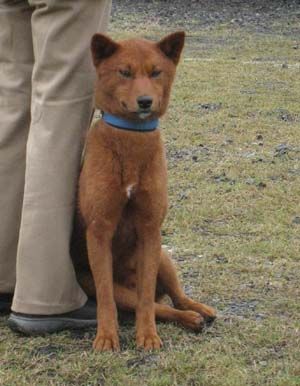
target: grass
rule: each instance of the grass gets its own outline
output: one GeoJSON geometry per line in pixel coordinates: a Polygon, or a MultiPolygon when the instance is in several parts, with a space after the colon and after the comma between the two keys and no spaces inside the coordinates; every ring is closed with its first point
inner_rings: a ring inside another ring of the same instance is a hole
{"type": "MultiPolygon", "coordinates": [[[[160,352],[144,353],[135,350],[133,322],[121,321],[121,342],[123,350],[118,354],[101,354],[91,351],[91,344],[95,331],[59,333],[48,337],[30,338],[15,336],[6,326],[6,317],[0,318],[0,386],[45,385],[191,385],[272,385],[285,386],[300,385],[299,293],[300,207],[300,145],[299,138],[300,108],[299,49],[293,48],[299,35],[291,34],[296,22],[292,18],[289,25],[279,20],[274,21],[273,33],[264,34],[226,24],[204,29],[190,21],[185,57],[180,65],[169,112],[161,124],[168,152],[170,209],[163,230],[164,243],[172,248],[187,292],[217,308],[219,316],[215,324],[199,336],[170,324],[158,324],[158,329],[165,346],[160,352]]],[[[115,19],[111,29],[114,37],[128,37],[138,35],[157,37],[170,29],[149,23],[146,27],[132,19],[115,19]]]]}

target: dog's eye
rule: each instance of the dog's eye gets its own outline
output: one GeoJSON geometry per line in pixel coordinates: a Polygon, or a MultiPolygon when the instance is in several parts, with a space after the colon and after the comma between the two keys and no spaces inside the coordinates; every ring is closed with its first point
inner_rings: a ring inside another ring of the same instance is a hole
{"type": "Polygon", "coordinates": [[[122,77],[127,78],[131,78],[132,76],[131,72],[128,70],[119,70],[120,75],[122,75],[122,77]]]}
{"type": "Polygon", "coordinates": [[[156,78],[160,75],[162,71],[160,70],[153,70],[150,75],[151,78],[156,78]]]}

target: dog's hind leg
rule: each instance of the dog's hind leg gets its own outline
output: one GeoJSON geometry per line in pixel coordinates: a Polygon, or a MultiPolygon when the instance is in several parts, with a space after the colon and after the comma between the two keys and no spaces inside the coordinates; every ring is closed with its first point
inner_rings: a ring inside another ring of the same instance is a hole
{"type": "MultiPolygon", "coordinates": [[[[195,331],[201,331],[204,325],[204,320],[199,313],[189,310],[179,310],[165,304],[155,303],[154,305],[155,311],[155,315],[156,319],[164,321],[169,321],[176,322],[182,325],[195,331]]],[[[136,308],[138,301],[136,291],[127,288],[119,284],[114,283],[114,295],[115,301],[119,309],[126,311],[130,311],[134,312],[136,308]]]]}
{"type": "Polygon", "coordinates": [[[159,269],[158,276],[158,283],[164,288],[165,292],[169,295],[172,300],[175,307],[181,310],[191,310],[196,312],[200,314],[204,318],[206,322],[212,322],[216,317],[216,311],[211,307],[201,303],[199,303],[186,296],[180,284],[174,263],[172,262],[171,258],[167,252],[162,249],[159,269]]]}

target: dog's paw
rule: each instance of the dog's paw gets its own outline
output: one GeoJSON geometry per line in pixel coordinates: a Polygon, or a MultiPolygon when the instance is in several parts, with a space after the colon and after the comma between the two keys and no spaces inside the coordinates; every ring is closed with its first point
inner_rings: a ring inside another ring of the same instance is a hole
{"type": "Polygon", "coordinates": [[[160,349],[162,345],[162,342],[159,336],[155,333],[144,333],[142,334],[138,334],[136,340],[137,344],[137,348],[146,350],[147,351],[151,350],[160,349]]]}
{"type": "Polygon", "coordinates": [[[181,313],[178,322],[184,326],[184,327],[194,330],[192,331],[200,332],[202,331],[205,325],[205,321],[203,317],[198,313],[194,311],[181,311],[181,313]]]}
{"type": "Polygon", "coordinates": [[[96,337],[94,340],[93,344],[93,348],[97,351],[119,351],[120,349],[119,339],[117,334],[115,333],[105,333],[99,332],[101,333],[97,333],[96,337]]]}
{"type": "Polygon", "coordinates": [[[187,310],[191,310],[201,315],[204,319],[207,324],[211,324],[216,318],[216,310],[213,308],[205,304],[201,303],[199,303],[191,299],[188,299],[184,306],[185,306],[184,309],[187,310]]]}
{"type": "Polygon", "coordinates": [[[211,324],[216,318],[216,310],[213,308],[204,304],[200,303],[195,303],[195,309],[193,306],[193,310],[201,314],[201,315],[204,319],[206,323],[211,324]]]}

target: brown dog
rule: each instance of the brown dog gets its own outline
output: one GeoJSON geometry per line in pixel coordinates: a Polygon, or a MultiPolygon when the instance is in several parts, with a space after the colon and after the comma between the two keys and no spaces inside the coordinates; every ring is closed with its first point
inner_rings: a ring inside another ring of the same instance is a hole
{"type": "MultiPolygon", "coordinates": [[[[210,307],[192,300],[185,295],[179,283],[175,268],[168,254],[161,249],[161,226],[167,211],[167,171],[164,147],[155,120],[165,112],[168,104],[171,87],[184,42],[184,32],[177,32],[166,37],[157,43],[145,40],[131,40],[116,42],[101,34],[97,34],[93,37],[91,46],[94,64],[97,72],[96,97],[96,106],[109,116],[113,115],[113,121],[101,118],[88,133],[84,163],[80,178],[79,193],[80,212],[84,221],[89,261],[96,288],[98,329],[93,348],[100,350],[119,350],[117,311],[116,305],[121,309],[136,311],[136,334],[137,346],[147,350],[159,348],[162,344],[156,330],[155,317],[164,320],[176,321],[195,330],[201,330],[205,320],[212,321],[215,317],[215,311],[210,307]],[[171,297],[175,308],[158,302],[165,293],[171,297]]],[[[80,272],[82,286],[91,295],[94,290],[92,282],[88,276],[83,277],[85,272],[84,262],[77,262],[80,272]]]]}

